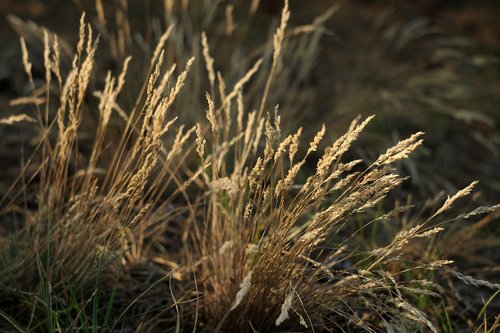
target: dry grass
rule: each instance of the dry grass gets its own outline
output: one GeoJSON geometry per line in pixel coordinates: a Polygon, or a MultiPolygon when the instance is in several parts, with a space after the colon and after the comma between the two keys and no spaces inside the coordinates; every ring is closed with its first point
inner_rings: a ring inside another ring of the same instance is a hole
{"type": "MultiPolygon", "coordinates": [[[[370,146],[364,153],[372,158],[378,154],[379,147],[374,144],[378,141],[387,145],[419,129],[425,129],[429,134],[425,144],[430,150],[420,153],[411,161],[401,164],[412,176],[412,181],[421,193],[413,193],[415,197],[427,198],[435,195],[444,189],[451,193],[475,180],[480,179],[478,189],[484,194],[486,202],[495,203],[499,187],[493,174],[499,162],[498,113],[493,106],[498,104],[495,84],[491,84],[492,73],[496,73],[498,66],[498,54],[480,49],[474,40],[446,30],[446,24],[414,14],[402,19],[397,10],[404,6],[375,3],[367,6],[372,12],[362,17],[356,16],[350,20],[361,21],[347,33],[348,23],[337,22],[333,19],[328,27],[342,31],[339,47],[328,49],[325,56],[334,59],[320,69],[335,78],[335,91],[327,91],[322,95],[333,111],[325,116],[325,123],[344,125],[349,122],[353,114],[368,115],[374,113],[378,115],[375,126],[378,130],[371,131],[370,146]],[[445,173],[435,173],[436,165],[449,171],[445,173]],[[462,150],[470,153],[462,155],[462,150]],[[391,128],[388,135],[387,127],[391,128]],[[414,164],[418,164],[417,171],[414,164]]],[[[340,13],[348,17],[355,15],[352,8],[340,13]]]]}
{"type": "MultiPolygon", "coordinates": [[[[182,158],[183,149],[194,130],[179,126],[174,128],[175,119],[169,120],[168,115],[171,104],[184,84],[191,63],[175,78],[173,74],[174,67],[166,73],[162,73],[163,53],[153,60],[155,68],[149,77],[145,101],[138,108],[126,115],[120,113],[117,99],[124,85],[129,59],[125,60],[121,74],[115,77],[108,73],[103,90],[95,93],[99,100],[96,110],[99,116],[91,149],[85,156],[80,153],[80,128],[88,109],[85,100],[95,61],[94,57],[98,42],[82,15],[79,39],[71,69],[64,78],[60,71],[58,42],[49,43],[48,33],[45,33],[45,61],[46,81],[43,87],[35,88],[25,41],[21,39],[24,67],[33,86],[33,98],[44,98],[44,104],[34,104],[40,136],[34,153],[23,166],[20,175],[2,201],[2,214],[17,209],[23,218],[18,228],[14,228],[3,240],[1,284],[6,291],[34,292],[45,287],[58,293],[66,289],[68,283],[85,283],[96,278],[98,271],[121,258],[126,258],[130,262],[142,260],[141,246],[145,238],[164,229],[174,211],[166,210],[173,198],[183,192],[182,186],[167,192],[171,184],[178,183],[182,173],[177,164],[182,158]],[[121,135],[110,141],[108,133],[111,116],[125,117],[121,135]],[[33,200],[37,209],[15,206],[19,196],[33,200]],[[168,131],[175,131],[175,137],[171,142],[162,139],[168,131]],[[51,76],[56,76],[55,93],[51,88],[51,76]],[[32,165],[36,165],[35,173],[29,174],[25,171],[32,165]],[[174,82],[167,91],[166,85],[174,82]]],[[[5,121],[12,122],[12,116],[5,121]]]]}
{"type": "MultiPolygon", "coordinates": [[[[268,332],[282,330],[322,331],[351,330],[380,331],[439,331],[436,321],[414,301],[422,295],[438,299],[445,291],[431,277],[434,271],[446,271],[452,257],[441,251],[413,251],[423,245],[435,250],[435,242],[448,220],[442,216],[461,198],[470,194],[475,183],[456,193],[425,218],[412,220],[381,244],[368,248],[359,247],[355,239],[366,229],[383,222],[395,220],[410,207],[401,205],[375,216],[373,210],[380,207],[388,194],[406,179],[396,174],[393,164],[407,157],[423,143],[421,131],[399,142],[371,161],[349,160],[345,155],[374,117],[353,120],[346,133],[328,145],[321,143],[328,132],[324,125],[307,145],[302,143],[302,128],[285,135],[279,111],[295,102],[287,97],[300,89],[301,78],[289,81],[283,63],[291,49],[287,43],[297,34],[316,30],[333,9],[311,25],[290,30],[287,0],[270,48],[250,61],[238,62],[238,79],[224,79],[224,72],[215,70],[216,57],[210,36],[200,31],[194,40],[197,58],[181,54],[190,48],[178,47],[185,40],[182,22],[165,30],[147,61],[137,60],[146,78],[127,87],[135,93],[127,105],[121,97],[135,59],[128,58],[127,49],[132,45],[131,30],[126,13],[127,1],[121,1],[116,13],[116,32],[105,30],[109,22],[101,1],[97,1],[98,26],[113,58],[121,63],[119,74],[102,74],[96,59],[99,40],[83,15],[81,19],[79,37],[69,70],[62,69],[61,43],[55,35],[43,30],[44,84],[35,81],[25,39],[21,38],[22,60],[33,94],[14,101],[12,107],[26,106],[27,113],[0,119],[0,126],[34,122],[38,133],[32,155],[22,162],[19,175],[0,202],[5,221],[16,220],[0,233],[0,296],[13,301],[8,312],[0,311],[0,317],[19,330],[66,331],[74,329],[115,330],[125,323],[140,332],[166,329],[223,332],[268,332]],[[106,308],[99,305],[99,294],[127,295],[126,280],[132,276],[134,264],[147,271],[146,291],[121,298],[125,303],[114,308],[112,297],[106,308]],[[166,304],[150,318],[146,314],[124,320],[125,313],[152,289],[166,304]],[[173,109],[190,114],[201,105],[205,111],[193,127],[182,125],[173,109]],[[77,314],[63,320],[60,308],[76,303],[77,314]],[[112,292],[101,291],[108,277],[117,281],[112,292]],[[291,90],[272,92],[276,85],[285,82],[291,90]],[[92,80],[102,80],[102,88],[92,91],[92,80]],[[86,290],[74,301],[76,284],[86,290]],[[159,281],[152,280],[160,266],[163,270],[159,281]],[[116,321],[108,321],[111,312],[117,312],[116,321]],[[16,316],[15,311],[22,311],[28,320],[16,316]],[[288,102],[278,107],[275,102],[281,98],[288,102]]],[[[224,35],[230,37],[246,27],[238,22],[234,6],[224,7],[224,35]]],[[[165,21],[175,23],[174,11],[188,12],[186,0],[179,8],[167,0],[165,4],[165,21]]],[[[455,272],[457,278],[466,282],[496,289],[498,285],[455,272]]],[[[495,208],[481,207],[460,219],[493,212],[495,208]]],[[[252,2],[248,15],[254,15],[259,1],[252,2]]]]}

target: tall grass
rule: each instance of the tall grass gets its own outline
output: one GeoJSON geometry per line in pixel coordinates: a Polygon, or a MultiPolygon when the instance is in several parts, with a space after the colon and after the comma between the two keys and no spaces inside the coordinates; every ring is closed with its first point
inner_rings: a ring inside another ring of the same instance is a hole
{"type": "MultiPolygon", "coordinates": [[[[410,207],[399,206],[374,216],[373,209],[383,207],[384,197],[406,179],[396,174],[392,164],[406,158],[423,143],[421,131],[397,143],[372,161],[348,160],[345,154],[374,117],[356,118],[345,133],[328,145],[322,143],[328,132],[324,124],[308,144],[303,144],[302,127],[287,135],[281,124],[280,107],[274,104],[273,89],[285,70],[281,65],[287,49],[289,10],[286,0],[278,27],[274,32],[270,56],[244,63],[245,70],[237,80],[226,80],[216,69],[210,36],[202,32],[197,37],[200,59],[188,58],[177,64],[169,57],[172,41],[179,43],[175,28],[167,28],[146,62],[145,81],[133,82],[135,97],[121,98],[133,60],[125,54],[131,34],[124,16],[116,14],[119,30],[115,36],[104,32],[103,39],[109,38],[113,57],[121,61],[119,73],[106,72],[101,88],[91,91],[93,76],[101,73],[95,60],[100,40],[82,15],[78,42],[68,72],[62,70],[60,39],[47,31],[43,32],[44,84],[34,81],[27,43],[21,38],[22,60],[33,94],[13,101],[12,105],[28,106],[26,113],[1,119],[0,125],[15,125],[26,120],[38,133],[32,155],[22,163],[19,176],[1,200],[1,214],[21,220],[0,234],[0,295],[11,300],[13,310],[0,315],[19,330],[64,331],[74,329],[113,330],[127,323],[139,331],[159,329],[159,321],[171,328],[231,332],[294,330],[438,331],[435,322],[413,302],[418,295],[440,298],[441,288],[428,277],[453,261],[418,253],[409,260],[407,255],[413,244],[431,244],[442,230],[440,216],[460,199],[472,192],[475,182],[446,200],[426,219],[397,231],[391,239],[370,249],[360,249],[355,240],[368,227],[394,219],[410,207]],[[147,289],[132,299],[126,297],[114,324],[109,324],[114,301],[124,290],[120,287],[127,268],[140,263],[148,273],[147,289]],[[155,286],[155,298],[165,299],[165,307],[149,319],[126,320],[126,311],[155,286]],[[182,124],[173,110],[182,113],[203,102],[205,119],[190,127],[182,124]],[[206,79],[191,79],[194,66],[204,65],[206,79]],[[162,277],[153,282],[154,266],[163,266],[162,277]],[[115,281],[111,292],[103,292],[107,280],[115,281]],[[208,82],[206,91],[194,90],[193,81],[200,86],[208,82]],[[103,308],[100,295],[110,295],[103,308]],[[15,316],[14,311],[21,311],[27,320],[15,316]],[[63,307],[72,307],[77,313],[65,312],[63,307]],[[166,315],[175,309],[174,319],[166,315]],[[203,93],[204,102],[195,99],[203,93]]],[[[234,7],[226,6],[226,36],[235,32],[234,7]]],[[[101,2],[97,0],[100,29],[107,23],[101,2]]],[[[171,20],[172,2],[166,1],[166,21],[171,20]]],[[[489,213],[495,208],[483,208],[473,214],[489,213]]],[[[259,2],[252,2],[251,14],[259,2]]]]}

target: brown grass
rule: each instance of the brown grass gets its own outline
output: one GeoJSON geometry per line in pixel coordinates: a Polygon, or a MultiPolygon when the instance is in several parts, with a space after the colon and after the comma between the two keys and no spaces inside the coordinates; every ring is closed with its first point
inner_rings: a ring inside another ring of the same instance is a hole
{"type": "MultiPolygon", "coordinates": [[[[286,0],[268,57],[256,57],[243,65],[238,79],[227,79],[216,69],[210,35],[201,32],[196,38],[198,58],[180,56],[180,64],[173,62],[175,50],[182,27],[170,26],[159,38],[150,59],[145,60],[146,78],[137,88],[131,105],[124,106],[121,97],[134,61],[126,53],[132,42],[126,0],[117,7],[115,35],[106,29],[109,20],[101,2],[97,1],[98,22],[113,57],[121,62],[119,74],[105,73],[102,88],[91,92],[93,77],[101,72],[95,61],[99,42],[85,16],[81,17],[78,41],[69,71],[62,70],[59,38],[44,30],[43,36],[44,84],[35,82],[25,39],[21,38],[22,60],[33,94],[14,101],[13,106],[28,105],[33,112],[0,119],[0,125],[14,125],[21,121],[35,122],[38,134],[33,154],[22,164],[18,178],[0,202],[3,217],[19,213],[21,222],[0,235],[0,295],[31,295],[49,291],[49,300],[62,299],[75,280],[85,286],[97,285],[103,271],[115,278],[135,264],[164,266],[168,271],[158,283],[169,277],[168,293],[154,295],[169,302],[165,309],[148,321],[133,324],[135,329],[154,329],[158,322],[166,321],[171,328],[231,332],[294,330],[439,331],[435,321],[414,302],[421,295],[437,298],[444,292],[430,277],[434,271],[444,271],[452,262],[447,253],[413,251],[421,246],[431,246],[446,225],[443,214],[461,198],[471,194],[475,183],[456,193],[426,217],[405,225],[383,244],[361,249],[354,240],[365,228],[395,219],[409,208],[399,206],[375,216],[373,209],[380,208],[387,194],[406,179],[395,173],[394,163],[406,158],[423,143],[421,131],[399,142],[370,162],[351,160],[345,155],[374,117],[356,118],[338,139],[328,144],[321,143],[328,133],[324,124],[308,144],[303,144],[302,127],[286,135],[279,111],[287,108],[274,103],[281,95],[272,95],[274,85],[285,81],[283,63],[290,37],[288,26],[290,12],[286,0]],[[171,115],[173,109],[187,112],[204,102],[205,120],[198,116],[195,127],[179,124],[178,116],[171,115]],[[195,76],[203,64],[209,80],[195,76]],[[166,318],[167,309],[176,309],[176,319],[166,318]],[[91,125],[90,147],[82,143],[91,125]],[[88,119],[90,111],[97,116],[97,122],[88,119]],[[87,101],[90,95],[97,98],[95,103],[87,101]]],[[[233,6],[225,7],[224,34],[230,37],[242,28],[236,20],[233,6]]],[[[483,286],[487,283],[456,272],[458,279],[483,286]]],[[[173,2],[165,1],[165,18],[173,21],[173,2]]],[[[490,213],[496,208],[484,207],[468,216],[490,213]]],[[[89,303],[96,292],[90,288],[85,299],[89,303]]],[[[254,13],[259,1],[251,2],[250,15],[254,13]]],[[[27,305],[15,304],[17,308],[29,313],[27,305]]],[[[310,30],[301,26],[295,33],[310,30]]],[[[52,318],[45,324],[51,328],[52,318]]]]}

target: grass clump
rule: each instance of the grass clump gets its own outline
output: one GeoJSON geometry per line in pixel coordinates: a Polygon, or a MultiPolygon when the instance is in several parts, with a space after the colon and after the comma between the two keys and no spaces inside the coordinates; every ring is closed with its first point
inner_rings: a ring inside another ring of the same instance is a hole
{"type": "MultiPolygon", "coordinates": [[[[163,33],[147,64],[146,76],[137,89],[132,103],[121,98],[133,59],[125,56],[128,24],[122,23],[112,54],[122,60],[119,74],[106,73],[101,88],[91,91],[99,41],[82,15],[76,51],[67,74],[62,70],[59,38],[44,31],[44,83],[35,82],[25,40],[21,39],[23,65],[33,93],[13,101],[12,105],[30,105],[30,113],[2,118],[0,125],[35,123],[36,140],[29,157],[23,163],[18,177],[2,199],[2,216],[15,222],[5,227],[0,236],[0,294],[9,308],[0,317],[19,331],[124,331],[203,330],[213,332],[266,332],[288,330],[438,331],[436,323],[415,300],[422,296],[438,300],[444,292],[432,275],[453,262],[448,258],[439,258],[440,252],[408,255],[414,244],[431,246],[443,227],[440,218],[458,199],[471,193],[475,183],[456,193],[425,219],[400,229],[384,242],[372,247],[360,247],[358,235],[383,221],[392,221],[409,210],[409,206],[388,207],[383,203],[388,193],[406,180],[392,166],[423,144],[421,131],[389,148],[370,163],[348,159],[347,152],[374,116],[355,119],[344,134],[330,144],[321,143],[328,133],[324,124],[307,146],[302,143],[302,128],[285,135],[278,106],[273,107],[272,91],[281,70],[290,12],[286,1],[275,33],[268,65],[265,58],[256,58],[232,85],[214,67],[209,37],[201,32],[198,41],[208,78],[204,101],[184,102],[192,87],[190,73],[201,60],[186,59],[180,72],[168,58],[168,44],[175,35],[172,26],[163,33]],[[186,128],[170,113],[204,103],[206,120],[186,128]],[[143,289],[126,288],[139,283],[143,289]],[[372,213],[377,208],[384,208],[381,214],[372,213]],[[23,313],[24,320],[14,314],[23,313]]],[[[234,6],[226,8],[226,36],[235,32],[234,6]]],[[[101,1],[97,2],[101,27],[105,22],[101,1]]],[[[470,214],[492,213],[494,208],[482,208],[470,214]]],[[[460,280],[479,282],[464,275],[457,275],[460,280]]],[[[204,80],[194,77],[199,86],[204,80]]]]}
{"type": "Polygon", "coordinates": [[[84,114],[89,111],[85,100],[95,61],[94,57],[98,42],[82,15],[79,40],[70,71],[64,78],[60,71],[58,42],[55,36],[51,45],[48,33],[45,33],[45,62],[46,79],[44,87],[35,87],[25,41],[21,39],[24,66],[33,88],[33,96],[24,98],[25,104],[42,98],[42,103],[34,103],[41,138],[9,194],[3,198],[4,213],[14,206],[19,194],[28,201],[20,212],[23,218],[18,228],[10,229],[10,236],[5,235],[2,253],[0,285],[7,291],[36,293],[41,290],[57,295],[73,285],[86,285],[100,275],[104,269],[124,258],[129,262],[140,261],[141,244],[148,235],[164,229],[170,212],[165,210],[172,198],[182,192],[181,187],[170,193],[171,197],[164,196],[169,184],[177,180],[173,170],[187,140],[194,130],[180,126],[175,129],[175,138],[169,143],[160,139],[173,127],[175,119],[167,119],[170,106],[184,83],[190,63],[178,77],[166,96],[162,95],[169,81],[173,79],[174,66],[158,81],[164,54],[158,54],[155,67],[147,82],[147,96],[139,107],[127,115],[120,111],[117,100],[125,81],[129,58],[124,62],[122,71],[117,78],[108,72],[103,89],[94,93],[99,99],[96,108],[98,119],[90,150],[84,155],[80,152],[82,145],[79,141],[84,114]],[[119,114],[124,124],[119,136],[111,137],[108,132],[112,114],[119,114]],[[52,75],[56,78],[56,93],[51,91],[52,75]],[[30,165],[37,165],[33,174],[26,174],[30,165]],[[32,204],[35,209],[26,209],[27,204],[32,204]],[[157,177],[157,181],[151,182],[153,176],[157,177]],[[56,98],[55,108],[51,102],[56,98]]]}

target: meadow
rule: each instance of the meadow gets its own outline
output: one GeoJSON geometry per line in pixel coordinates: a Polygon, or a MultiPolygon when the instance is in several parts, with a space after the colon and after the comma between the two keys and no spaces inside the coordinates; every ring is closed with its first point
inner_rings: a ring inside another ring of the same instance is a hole
{"type": "Polygon", "coordinates": [[[493,51],[472,44],[466,37],[448,33],[424,18],[402,19],[390,5],[365,7],[371,19],[352,20],[352,4],[319,1],[314,5],[299,1],[176,1],[78,0],[59,12],[50,0],[12,3],[13,14],[6,16],[9,27],[2,57],[8,75],[0,80],[0,332],[495,332],[500,326],[500,228],[500,140],[498,102],[500,63],[493,51]],[[47,11],[48,22],[36,22],[21,15],[31,11],[47,11]]]}

